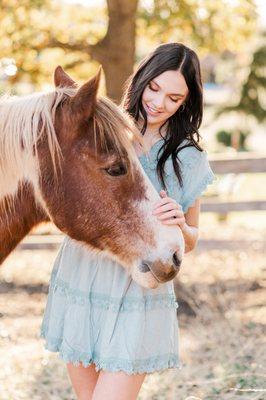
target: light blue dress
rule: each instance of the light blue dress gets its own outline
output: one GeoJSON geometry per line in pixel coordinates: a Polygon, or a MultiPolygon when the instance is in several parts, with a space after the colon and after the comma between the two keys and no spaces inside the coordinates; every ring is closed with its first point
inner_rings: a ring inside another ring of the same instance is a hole
{"type": "MultiPolygon", "coordinates": [[[[175,295],[173,281],[162,284],[156,289],[146,289],[137,284],[120,264],[106,257],[92,254],[84,245],[67,237],[64,241],[55,262],[50,281],[48,298],[41,328],[41,337],[45,338],[45,349],[58,353],[65,362],[71,362],[76,365],[80,362],[85,366],[94,363],[97,371],[101,369],[111,371],[123,371],[130,374],[156,371],[171,368],[180,368],[178,337],[178,325],[176,310],[178,306],[175,295]]],[[[206,151],[202,152],[193,147],[182,149],[178,154],[184,185],[182,190],[174,172],[171,159],[168,159],[165,166],[168,195],[176,200],[186,212],[196,199],[215,178],[208,161],[206,151]]],[[[163,143],[160,139],[152,147],[148,155],[141,155],[139,159],[145,171],[158,192],[162,189],[156,173],[156,160],[158,151],[163,143]]]]}

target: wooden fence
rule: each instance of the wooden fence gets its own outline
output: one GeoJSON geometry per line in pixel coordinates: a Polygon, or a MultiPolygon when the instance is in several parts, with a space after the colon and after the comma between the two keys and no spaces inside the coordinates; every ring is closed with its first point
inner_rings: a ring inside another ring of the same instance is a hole
{"type": "MultiPolygon", "coordinates": [[[[241,173],[266,173],[266,156],[250,152],[248,153],[238,153],[234,155],[217,154],[210,157],[210,164],[215,174],[220,174],[222,175],[230,173],[238,174],[241,173]]],[[[206,212],[215,212],[221,214],[225,214],[229,212],[236,211],[265,210],[266,210],[266,200],[234,201],[221,201],[218,196],[216,201],[204,197],[201,206],[201,211],[206,212]]],[[[266,186],[266,179],[265,181],[264,191],[266,186]]]]}

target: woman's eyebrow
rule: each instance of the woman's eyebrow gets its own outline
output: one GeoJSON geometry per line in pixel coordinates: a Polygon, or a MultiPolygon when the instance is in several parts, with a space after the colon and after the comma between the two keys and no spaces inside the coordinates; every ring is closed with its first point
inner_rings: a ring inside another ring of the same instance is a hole
{"type": "MultiPolygon", "coordinates": [[[[169,95],[176,96],[184,97],[185,95],[184,94],[176,93],[169,93],[169,95]]],[[[153,80],[150,81],[155,84],[161,89],[160,85],[153,79],[153,80]]]]}

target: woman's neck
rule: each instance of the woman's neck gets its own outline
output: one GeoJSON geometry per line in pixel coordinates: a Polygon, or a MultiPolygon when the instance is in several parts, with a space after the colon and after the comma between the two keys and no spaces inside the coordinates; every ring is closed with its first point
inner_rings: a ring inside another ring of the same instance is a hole
{"type": "MultiPolygon", "coordinates": [[[[161,130],[161,132],[158,131],[160,127],[156,127],[153,125],[147,125],[147,127],[143,136],[144,146],[145,151],[149,151],[154,144],[162,137],[166,136],[166,127],[164,126],[161,130]]],[[[136,151],[138,156],[142,154],[143,153],[143,149],[141,145],[137,142],[135,145],[136,151]]],[[[143,126],[143,120],[138,120],[137,125],[138,129],[141,130],[143,126]]]]}
{"type": "MultiPolygon", "coordinates": [[[[147,124],[146,131],[145,129],[144,137],[148,139],[149,138],[152,140],[157,140],[158,138],[165,137],[167,132],[167,124],[161,127],[161,125],[147,124]]],[[[142,118],[141,120],[139,120],[137,125],[140,130],[144,127],[143,126],[144,123],[142,118]]]]}

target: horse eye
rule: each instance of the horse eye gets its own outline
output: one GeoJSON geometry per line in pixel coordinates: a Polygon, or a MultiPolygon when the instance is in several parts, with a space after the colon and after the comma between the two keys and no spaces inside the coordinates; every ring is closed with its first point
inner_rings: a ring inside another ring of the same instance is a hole
{"type": "Polygon", "coordinates": [[[105,170],[108,174],[112,176],[116,176],[125,175],[127,172],[126,166],[123,164],[118,164],[107,168],[105,170]]]}

